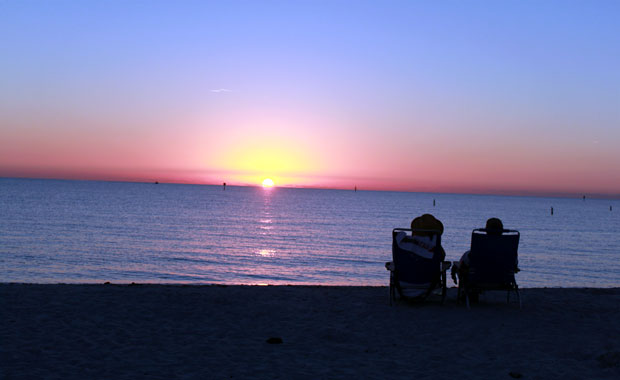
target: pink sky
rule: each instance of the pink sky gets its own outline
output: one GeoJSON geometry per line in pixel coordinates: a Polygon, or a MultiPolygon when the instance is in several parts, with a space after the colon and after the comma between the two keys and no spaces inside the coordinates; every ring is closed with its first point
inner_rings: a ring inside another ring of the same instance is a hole
{"type": "Polygon", "coordinates": [[[278,186],[369,189],[380,190],[529,194],[600,194],[615,195],[620,187],[616,155],[606,142],[584,142],[556,147],[551,139],[535,142],[512,135],[490,135],[471,139],[466,133],[448,138],[432,131],[426,133],[413,131],[409,134],[397,131],[390,138],[390,131],[371,130],[363,135],[344,133],[336,127],[313,128],[313,122],[325,126],[326,120],[310,120],[300,117],[306,124],[298,123],[295,128],[286,128],[295,123],[295,118],[278,122],[255,122],[256,116],[250,114],[248,123],[233,124],[220,133],[210,129],[188,128],[186,134],[169,134],[163,126],[161,135],[149,133],[152,127],[146,126],[144,134],[129,130],[102,128],[49,128],[64,134],[51,133],[43,128],[21,128],[10,134],[6,134],[0,143],[0,176],[146,181],[242,185],[257,185],[265,178],[272,178],[278,186]]]}
{"type": "Polygon", "coordinates": [[[271,177],[278,186],[445,192],[620,196],[620,34],[616,4],[527,4],[519,2],[462,6],[457,3],[393,2],[350,8],[338,2],[327,13],[319,1],[285,6],[217,3],[176,5],[164,2],[148,9],[118,1],[101,4],[95,11],[77,1],[57,6],[6,4],[0,17],[0,34],[6,37],[0,66],[0,176],[145,181],[243,185],[256,185],[271,177]]]}

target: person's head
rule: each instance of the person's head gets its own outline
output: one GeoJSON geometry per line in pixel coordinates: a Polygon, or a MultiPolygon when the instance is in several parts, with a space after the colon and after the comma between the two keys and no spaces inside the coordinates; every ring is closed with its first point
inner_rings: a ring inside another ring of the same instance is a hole
{"type": "Polygon", "coordinates": [[[434,234],[431,232],[425,232],[415,231],[416,229],[431,230],[435,230],[439,231],[439,235],[443,234],[444,228],[442,222],[437,219],[431,214],[424,214],[421,216],[417,217],[411,221],[411,229],[414,230],[412,234],[414,236],[431,236],[434,234]]]}
{"type": "Polygon", "coordinates": [[[492,235],[501,235],[503,231],[503,225],[502,221],[498,218],[489,218],[486,223],[486,227],[485,228],[487,232],[487,234],[492,235]]]}

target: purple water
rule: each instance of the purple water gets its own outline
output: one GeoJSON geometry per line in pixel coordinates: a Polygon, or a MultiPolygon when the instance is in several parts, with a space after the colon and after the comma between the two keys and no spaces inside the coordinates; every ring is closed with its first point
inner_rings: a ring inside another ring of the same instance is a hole
{"type": "Polygon", "coordinates": [[[620,200],[609,200],[386,192],[244,187],[227,187],[225,192],[219,186],[18,179],[1,178],[0,186],[0,282],[70,283],[133,282],[166,283],[388,285],[388,275],[383,262],[391,260],[391,230],[395,227],[408,227],[412,217],[431,212],[445,224],[443,243],[449,260],[457,260],[469,246],[472,228],[483,227],[487,218],[494,216],[502,219],[506,228],[517,229],[521,232],[519,259],[522,271],[516,276],[520,287],[605,287],[620,286],[620,200]]]}

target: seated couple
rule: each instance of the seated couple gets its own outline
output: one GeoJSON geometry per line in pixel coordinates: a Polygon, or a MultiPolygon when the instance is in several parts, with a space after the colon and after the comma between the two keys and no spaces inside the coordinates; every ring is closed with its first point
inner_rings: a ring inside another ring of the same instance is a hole
{"type": "MultiPolygon", "coordinates": [[[[396,237],[398,244],[401,248],[416,252],[420,256],[430,258],[437,254],[442,262],[445,258],[445,252],[441,244],[437,244],[437,235],[430,231],[419,231],[422,230],[431,230],[438,231],[440,237],[443,233],[444,229],[442,222],[437,219],[431,214],[426,214],[417,217],[411,222],[412,236],[408,237],[403,233],[396,237]]],[[[451,275],[456,284],[466,278],[469,268],[469,257],[470,251],[468,250],[462,256],[458,262],[454,262],[452,266],[451,275]]],[[[485,229],[488,235],[502,235],[504,229],[502,221],[498,218],[491,218],[487,220],[485,229]]]]}
{"type": "MultiPolygon", "coordinates": [[[[484,229],[476,229],[472,232],[471,251],[465,252],[459,261],[452,263],[452,278],[459,286],[459,296],[464,295],[468,301],[477,302],[478,294],[483,290],[493,290],[497,287],[518,290],[513,274],[518,271],[517,265],[517,248],[519,236],[518,231],[504,230],[502,221],[497,218],[489,218],[484,229]]],[[[400,293],[400,284],[430,285],[430,290],[423,294],[428,295],[438,283],[442,286],[445,298],[446,280],[446,272],[451,263],[445,261],[445,252],[441,245],[441,236],[444,230],[443,224],[432,215],[426,214],[414,219],[411,224],[412,235],[408,237],[405,229],[395,229],[393,252],[394,261],[385,266],[391,271],[390,285],[392,294],[393,281],[400,293]],[[439,269],[436,265],[437,261],[442,262],[440,269],[441,278],[437,279],[435,270],[439,269]],[[410,256],[407,251],[416,254],[410,256]]]]}

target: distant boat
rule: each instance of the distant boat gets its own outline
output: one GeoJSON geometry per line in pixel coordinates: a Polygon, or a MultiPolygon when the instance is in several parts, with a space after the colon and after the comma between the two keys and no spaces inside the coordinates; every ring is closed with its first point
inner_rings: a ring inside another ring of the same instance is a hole
{"type": "Polygon", "coordinates": [[[158,180],[157,182],[156,180],[154,184],[159,184],[158,180]]]}

